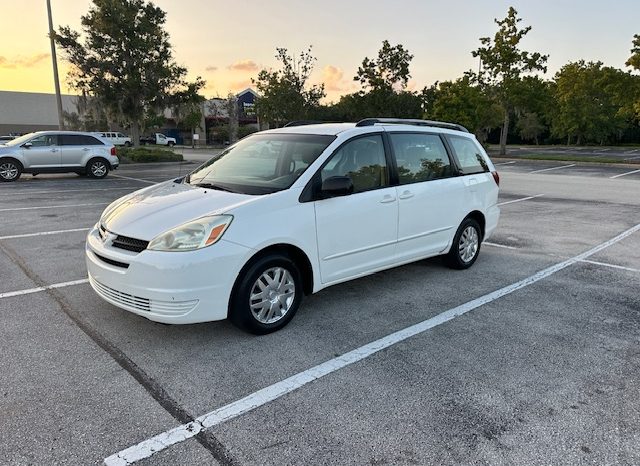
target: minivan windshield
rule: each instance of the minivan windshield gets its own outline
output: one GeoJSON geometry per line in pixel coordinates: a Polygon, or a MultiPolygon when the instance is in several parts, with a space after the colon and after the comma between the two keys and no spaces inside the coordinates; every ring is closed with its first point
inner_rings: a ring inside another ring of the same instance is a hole
{"type": "Polygon", "coordinates": [[[206,163],[185,178],[185,182],[192,185],[244,194],[267,194],[289,188],[306,169],[326,148],[334,140],[336,136],[324,135],[294,134],[273,133],[252,135],[243,139],[206,163]]]}

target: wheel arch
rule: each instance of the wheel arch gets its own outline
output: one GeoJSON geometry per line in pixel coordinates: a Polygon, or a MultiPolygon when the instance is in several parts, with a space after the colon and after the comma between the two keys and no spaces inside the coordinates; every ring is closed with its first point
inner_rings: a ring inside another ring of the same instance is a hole
{"type": "Polygon", "coordinates": [[[471,212],[463,219],[463,221],[467,219],[467,218],[471,218],[477,221],[480,226],[481,230],[481,238],[480,240],[481,242],[485,235],[486,221],[484,214],[480,211],[479,210],[475,210],[471,212]]]}
{"type": "Polygon", "coordinates": [[[25,167],[21,160],[20,160],[16,157],[9,155],[2,155],[4,156],[0,156],[0,162],[5,161],[12,161],[18,163],[22,171],[24,171],[25,167]]]}
{"type": "Polygon", "coordinates": [[[253,263],[265,256],[272,254],[281,254],[290,258],[298,267],[302,276],[303,282],[303,289],[305,294],[310,294],[313,292],[314,280],[314,274],[312,265],[306,253],[298,247],[287,243],[279,243],[267,246],[253,254],[246,262],[236,277],[232,291],[231,296],[233,296],[235,292],[241,277],[253,263]]]}

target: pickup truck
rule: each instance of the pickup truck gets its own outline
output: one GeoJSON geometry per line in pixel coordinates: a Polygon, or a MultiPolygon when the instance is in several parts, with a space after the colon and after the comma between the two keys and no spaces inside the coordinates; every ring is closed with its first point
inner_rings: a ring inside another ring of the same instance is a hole
{"type": "Polygon", "coordinates": [[[168,137],[163,134],[159,133],[154,134],[149,136],[145,136],[140,138],[140,145],[151,144],[173,146],[176,144],[176,138],[168,137]]]}

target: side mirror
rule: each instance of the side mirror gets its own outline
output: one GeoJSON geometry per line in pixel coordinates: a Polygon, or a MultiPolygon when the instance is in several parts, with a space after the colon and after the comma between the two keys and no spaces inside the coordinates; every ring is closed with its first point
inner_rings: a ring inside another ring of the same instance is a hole
{"type": "Polygon", "coordinates": [[[27,148],[28,149],[32,147],[32,143],[31,142],[27,142],[21,146],[24,148],[27,148]]]}
{"type": "Polygon", "coordinates": [[[350,177],[346,176],[336,176],[325,179],[322,184],[321,191],[322,197],[326,198],[342,196],[348,195],[353,193],[354,189],[353,182],[350,177]]]}

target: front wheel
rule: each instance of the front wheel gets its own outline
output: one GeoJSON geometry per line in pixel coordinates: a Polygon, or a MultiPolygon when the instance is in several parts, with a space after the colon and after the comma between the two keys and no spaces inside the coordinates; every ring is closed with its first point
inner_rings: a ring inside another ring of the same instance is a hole
{"type": "Polygon", "coordinates": [[[87,173],[90,177],[94,178],[101,179],[107,176],[109,169],[107,162],[101,159],[91,159],[87,165],[87,173]]]}
{"type": "Polygon", "coordinates": [[[171,141],[167,143],[168,148],[169,147],[173,147],[175,144],[175,143],[171,141]]]}
{"type": "Polygon", "coordinates": [[[9,182],[16,181],[20,176],[22,172],[22,166],[17,162],[13,160],[2,160],[0,163],[0,181],[5,182],[9,182]]]}
{"type": "Polygon", "coordinates": [[[453,243],[449,252],[444,258],[445,264],[450,267],[456,269],[465,269],[471,267],[479,255],[482,237],[481,228],[477,221],[471,218],[466,218],[459,227],[454,238],[453,243]]]}
{"type": "Polygon", "coordinates": [[[295,263],[285,255],[274,254],[260,258],[247,268],[242,275],[238,278],[230,304],[229,318],[237,326],[251,333],[259,335],[270,333],[281,329],[292,319],[302,300],[303,292],[301,273],[295,263]]]}
{"type": "Polygon", "coordinates": [[[131,146],[131,142],[127,141],[125,141],[124,146],[128,148],[131,146]]]}

